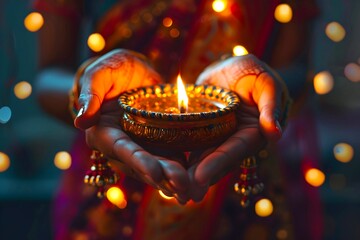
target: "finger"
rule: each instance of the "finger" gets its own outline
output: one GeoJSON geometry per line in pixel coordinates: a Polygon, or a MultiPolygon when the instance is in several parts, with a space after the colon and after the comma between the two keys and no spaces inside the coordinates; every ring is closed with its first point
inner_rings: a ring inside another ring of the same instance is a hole
{"type": "Polygon", "coordinates": [[[128,136],[124,134],[117,139],[114,144],[113,151],[115,155],[125,163],[127,164],[141,175],[146,182],[155,187],[159,185],[164,178],[163,171],[162,173],[162,168],[158,160],[152,155],[146,151],[137,144],[132,141],[128,136]]]}
{"type": "Polygon", "coordinates": [[[100,108],[102,104],[106,94],[112,87],[112,82],[108,72],[109,70],[104,69],[100,70],[93,74],[91,73],[87,73],[83,76],[82,85],[79,97],[79,102],[80,110],[74,122],[75,126],[81,129],[86,129],[94,125],[98,122],[100,114],[100,108]]]}
{"type": "Polygon", "coordinates": [[[188,170],[189,178],[191,183],[189,189],[189,195],[192,200],[196,202],[198,202],[202,201],[208,191],[209,185],[206,184],[201,186],[198,183],[195,179],[195,173],[196,169],[198,166],[198,164],[191,166],[188,170]]]}
{"type": "Polygon", "coordinates": [[[258,108],[260,113],[259,121],[261,130],[268,140],[274,141],[279,140],[282,134],[282,130],[279,122],[279,118],[281,111],[281,100],[283,89],[277,81],[274,81],[274,77],[267,72],[265,72],[260,75],[256,81],[253,95],[254,101],[258,104],[258,108]]]}
{"type": "Polygon", "coordinates": [[[161,165],[165,176],[168,180],[171,185],[175,190],[183,193],[187,191],[189,183],[190,182],[188,176],[186,169],[179,163],[175,161],[170,160],[166,160],[162,159],[164,160],[159,160],[159,161],[161,165]]]}
{"type": "Polygon", "coordinates": [[[159,161],[162,167],[164,176],[165,175],[166,180],[162,181],[162,182],[159,187],[166,190],[171,193],[171,195],[175,197],[181,205],[182,204],[186,204],[186,203],[189,199],[187,192],[190,181],[186,170],[183,166],[183,165],[178,162],[173,160],[163,159],[159,161]]]}
{"type": "Polygon", "coordinates": [[[79,103],[81,107],[74,121],[74,125],[78,128],[84,130],[94,125],[98,122],[100,115],[100,109],[102,101],[100,97],[99,98],[97,94],[88,94],[84,95],[80,95],[79,99],[79,103]]]}
{"type": "Polygon", "coordinates": [[[257,128],[247,128],[237,132],[221,145],[212,153],[207,156],[201,160],[195,172],[194,177],[195,181],[201,186],[205,186],[213,184],[213,179],[219,179],[227,174],[234,166],[238,162],[245,157],[253,154],[264,145],[264,141],[262,136],[257,128]]]}
{"type": "Polygon", "coordinates": [[[122,130],[111,127],[95,126],[87,130],[86,131],[86,139],[89,146],[100,151],[107,156],[114,159],[122,162],[129,166],[132,169],[137,172],[138,176],[141,176],[143,180],[154,187],[156,187],[164,178],[161,166],[157,159],[131,140],[122,130]]]}
{"type": "Polygon", "coordinates": [[[121,50],[117,50],[104,55],[88,66],[84,74],[81,79],[81,89],[79,97],[79,105],[81,110],[75,120],[75,126],[82,129],[86,129],[94,125],[98,121],[99,117],[100,108],[104,100],[107,100],[116,98],[123,92],[129,89],[160,82],[161,78],[146,62],[138,57],[134,52],[121,50]]]}

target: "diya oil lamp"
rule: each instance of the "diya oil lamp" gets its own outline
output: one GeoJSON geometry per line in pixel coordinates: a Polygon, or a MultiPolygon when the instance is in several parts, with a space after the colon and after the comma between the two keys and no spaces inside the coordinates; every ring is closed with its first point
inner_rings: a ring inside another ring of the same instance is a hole
{"type": "MultiPolygon", "coordinates": [[[[120,124],[123,130],[136,142],[161,149],[180,150],[185,152],[209,148],[220,144],[237,130],[237,122],[236,113],[240,106],[240,100],[235,92],[215,86],[205,85],[183,84],[179,74],[176,84],[163,84],[133,89],[122,93],[119,98],[119,105],[123,112],[120,124]]],[[[248,207],[250,197],[262,191],[263,185],[259,180],[256,173],[257,167],[255,157],[241,160],[239,181],[235,183],[234,189],[240,196],[240,204],[244,207],[248,207]]],[[[92,157],[95,162],[85,177],[85,183],[98,187],[98,196],[103,196],[106,185],[115,183],[117,176],[110,168],[104,156],[100,153],[94,153],[92,157]]]]}
{"type": "Polygon", "coordinates": [[[198,85],[190,84],[184,85],[179,74],[177,86],[173,84],[165,84],[133,89],[122,94],[119,99],[120,106],[124,112],[123,117],[120,122],[123,130],[135,141],[139,143],[154,147],[180,150],[185,152],[194,150],[203,149],[220,144],[236,131],[237,126],[236,111],[238,110],[240,101],[237,95],[231,91],[219,87],[207,85],[198,85]]]}

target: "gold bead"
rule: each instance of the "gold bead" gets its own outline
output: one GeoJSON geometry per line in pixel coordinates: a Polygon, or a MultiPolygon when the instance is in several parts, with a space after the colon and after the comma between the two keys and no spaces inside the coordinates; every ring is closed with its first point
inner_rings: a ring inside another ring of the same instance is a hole
{"type": "Polygon", "coordinates": [[[90,176],[89,175],[85,175],[84,179],[84,183],[87,184],[89,183],[89,180],[90,176]]]}
{"type": "Polygon", "coordinates": [[[104,186],[105,181],[103,176],[99,175],[97,175],[96,177],[95,184],[96,182],[96,186],[100,187],[104,186]]]}
{"type": "Polygon", "coordinates": [[[251,202],[247,199],[241,199],[240,201],[240,205],[244,208],[248,207],[250,203],[251,202]]]}

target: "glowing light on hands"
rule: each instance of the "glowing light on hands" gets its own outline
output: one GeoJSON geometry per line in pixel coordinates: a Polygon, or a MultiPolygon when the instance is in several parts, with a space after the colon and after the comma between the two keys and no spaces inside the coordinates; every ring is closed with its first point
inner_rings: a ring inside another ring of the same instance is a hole
{"type": "Polygon", "coordinates": [[[165,194],[160,190],[158,191],[160,196],[163,198],[167,200],[173,199],[175,197],[168,196],[165,194]]]}

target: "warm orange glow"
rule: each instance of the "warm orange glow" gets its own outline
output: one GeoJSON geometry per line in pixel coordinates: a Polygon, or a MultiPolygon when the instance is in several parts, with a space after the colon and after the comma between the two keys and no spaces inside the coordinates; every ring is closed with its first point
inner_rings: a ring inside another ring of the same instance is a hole
{"type": "Polygon", "coordinates": [[[172,28],[170,31],[170,35],[172,38],[176,38],[179,37],[180,33],[180,31],[176,28],[172,28]]]}
{"type": "Polygon", "coordinates": [[[132,235],[133,231],[133,228],[132,227],[127,225],[128,226],[124,226],[122,230],[122,233],[123,235],[128,237],[132,235]]]}
{"type": "Polygon", "coordinates": [[[2,152],[0,152],[0,172],[4,172],[5,171],[9,168],[10,164],[10,159],[8,155],[2,152]]]}
{"type": "Polygon", "coordinates": [[[315,75],[313,83],[314,87],[315,90],[317,94],[324,94],[328,93],[333,89],[334,81],[333,77],[330,72],[326,71],[322,71],[315,75]]]}
{"type": "Polygon", "coordinates": [[[288,232],[284,229],[279,229],[276,234],[276,237],[280,240],[287,239],[288,237],[288,232]]]}
{"type": "Polygon", "coordinates": [[[263,198],[256,202],[255,207],[255,211],[258,216],[262,217],[266,217],[272,214],[273,210],[273,205],[271,201],[269,199],[263,198]]]}
{"type": "Polygon", "coordinates": [[[87,43],[90,49],[95,52],[99,52],[104,49],[106,42],[105,44],[105,40],[101,34],[97,33],[92,33],[88,38],[88,39],[87,43]]]}
{"type": "Polygon", "coordinates": [[[346,143],[338,143],[340,144],[336,144],[333,150],[335,158],[339,161],[345,163],[349,162],[353,159],[354,151],[353,147],[350,145],[346,143]]]}
{"type": "Polygon", "coordinates": [[[283,23],[287,23],[291,21],[293,15],[291,7],[287,4],[279,4],[276,8],[274,14],[275,19],[280,22],[283,23]]]}
{"type": "Polygon", "coordinates": [[[328,24],[325,29],[325,32],[328,38],[335,42],[339,42],[343,40],[345,38],[346,32],[343,26],[337,22],[332,22],[328,24]]]}
{"type": "Polygon", "coordinates": [[[227,1],[225,0],[214,0],[212,4],[212,7],[215,12],[223,12],[225,9],[227,5],[227,1]]]}
{"type": "Polygon", "coordinates": [[[180,73],[177,78],[178,97],[178,108],[181,114],[182,113],[186,113],[188,109],[188,97],[186,93],[185,87],[181,78],[180,73]]]}
{"type": "Polygon", "coordinates": [[[360,82],[360,65],[359,65],[355,63],[350,63],[346,65],[344,69],[344,75],[351,81],[356,82],[360,82]]]}
{"type": "Polygon", "coordinates": [[[169,27],[172,26],[173,22],[173,20],[169,17],[165,17],[163,20],[163,24],[165,27],[169,27]]]}
{"type": "Polygon", "coordinates": [[[29,82],[23,81],[18,83],[17,83],[14,88],[14,93],[17,98],[21,99],[25,99],[31,95],[32,91],[32,87],[29,82]]]}
{"type": "Polygon", "coordinates": [[[125,198],[125,196],[122,190],[118,187],[114,186],[115,187],[111,187],[107,190],[106,195],[107,199],[113,204],[120,208],[121,209],[125,208],[127,204],[127,202],[125,198]]]}
{"type": "Polygon", "coordinates": [[[33,12],[29,14],[28,14],[24,20],[24,25],[28,31],[35,32],[37,31],[43,26],[44,22],[43,16],[39,13],[37,12],[33,12]]]}
{"type": "Polygon", "coordinates": [[[320,170],[315,168],[310,168],[312,169],[307,170],[305,174],[305,178],[306,182],[315,187],[319,187],[320,186],[324,183],[325,179],[325,174],[321,171],[320,170]]]}
{"type": "Polygon", "coordinates": [[[71,156],[68,152],[64,151],[61,151],[57,153],[54,158],[54,163],[56,167],[62,170],[66,170],[66,169],[70,168],[71,164],[72,164],[72,160],[71,156]]]}
{"type": "Polygon", "coordinates": [[[159,195],[163,198],[167,200],[173,199],[175,197],[168,196],[164,194],[160,189],[159,191],[159,195]]]}
{"type": "Polygon", "coordinates": [[[242,56],[248,54],[248,53],[247,49],[243,46],[242,45],[238,45],[234,47],[233,50],[233,55],[236,56],[242,56]]]}

